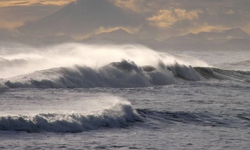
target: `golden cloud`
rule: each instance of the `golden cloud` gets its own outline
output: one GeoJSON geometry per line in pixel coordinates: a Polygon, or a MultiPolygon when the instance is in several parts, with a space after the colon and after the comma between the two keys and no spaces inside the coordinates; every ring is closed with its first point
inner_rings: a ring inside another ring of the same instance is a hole
{"type": "Polygon", "coordinates": [[[4,20],[0,19],[0,29],[1,29],[5,28],[12,29],[21,25],[22,25],[22,22],[11,22],[4,20]]]}
{"type": "Polygon", "coordinates": [[[59,10],[63,6],[53,5],[46,5],[36,6],[32,5],[30,6],[25,6],[7,7],[1,7],[0,10],[0,28],[4,28],[11,29],[18,27],[22,25],[27,21],[31,21],[39,19],[47,16],[59,10]]]}
{"type": "Polygon", "coordinates": [[[241,28],[250,35],[250,21],[241,28]]]}
{"type": "Polygon", "coordinates": [[[199,17],[198,13],[202,13],[201,12],[195,11],[189,11],[189,12],[183,9],[174,9],[170,10],[159,10],[157,14],[157,15],[154,16],[146,19],[151,22],[150,23],[150,24],[158,27],[163,28],[169,27],[173,25],[177,22],[180,22],[186,20],[191,20],[198,19],[199,17]]]}
{"type": "Polygon", "coordinates": [[[0,3],[0,7],[4,7],[19,6],[27,6],[36,4],[47,5],[64,5],[73,1],[76,1],[74,0],[1,0],[0,3]]]}
{"type": "Polygon", "coordinates": [[[131,10],[135,12],[143,12],[147,11],[147,7],[144,7],[145,3],[145,0],[109,0],[117,6],[123,9],[126,9],[131,10]]]}
{"type": "Polygon", "coordinates": [[[117,6],[123,9],[131,10],[138,13],[152,13],[158,10],[163,9],[170,8],[174,8],[178,7],[178,9],[180,5],[179,3],[174,1],[174,0],[140,0],[109,0],[117,6]]]}
{"type": "Polygon", "coordinates": [[[231,10],[228,10],[223,12],[224,14],[231,15],[235,14],[235,11],[231,10]]]}
{"type": "Polygon", "coordinates": [[[112,27],[106,28],[101,26],[101,27],[97,29],[94,33],[94,34],[107,33],[120,29],[121,29],[129,33],[133,34],[137,33],[139,29],[138,28],[126,27],[119,26],[117,27],[112,27]]]}
{"type": "Polygon", "coordinates": [[[184,34],[191,33],[198,34],[196,33],[203,32],[219,32],[230,28],[220,25],[210,25],[207,23],[203,23],[205,24],[201,24],[195,25],[185,33],[184,34]]]}

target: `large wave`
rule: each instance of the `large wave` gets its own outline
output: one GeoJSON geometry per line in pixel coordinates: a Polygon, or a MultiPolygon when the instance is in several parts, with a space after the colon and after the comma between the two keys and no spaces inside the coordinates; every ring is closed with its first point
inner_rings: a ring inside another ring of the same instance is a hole
{"type": "MultiPolygon", "coordinates": [[[[85,66],[77,66],[69,68],[57,68],[46,70],[36,72],[31,74],[10,78],[4,82],[5,86],[12,88],[24,87],[25,88],[33,87],[46,88],[72,88],[83,87],[87,88],[96,87],[137,87],[157,85],[163,85],[176,83],[179,81],[173,76],[172,72],[165,68],[155,68],[151,66],[138,67],[135,63],[126,61],[125,60],[121,62],[114,62],[101,68],[95,69],[85,66]]],[[[194,68],[182,66],[177,66],[170,68],[175,72],[176,76],[180,76],[182,78],[190,80],[199,80],[199,77],[193,69],[194,68]]]]}
{"type": "MultiPolygon", "coordinates": [[[[109,128],[122,128],[137,124],[141,122],[147,122],[150,124],[157,124],[161,125],[168,126],[179,124],[192,124],[201,126],[224,127],[230,128],[247,127],[249,120],[249,114],[223,114],[216,114],[205,112],[185,112],[179,111],[175,112],[165,111],[159,111],[147,109],[133,109],[130,104],[117,104],[104,110],[90,114],[70,113],[72,114],[58,113],[44,113],[33,115],[16,115],[0,116],[0,130],[11,131],[39,132],[68,132],[72,133],[109,128]]],[[[143,126],[139,125],[142,127],[147,127],[148,125],[143,126]]]]}
{"type": "Polygon", "coordinates": [[[23,110],[17,110],[13,112],[9,113],[7,109],[7,115],[1,114],[0,117],[0,130],[13,131],[39,132],[45,131],[48,132],[80,132],[90,130],[95,130],[101,128],[108,128],[127,127],[133,123],[142,121],[139,115],[136,110],[134,110],[129,102],[120,98],[110,97],[104,96],[105,100],[99,102],[98,99],[88,99],[88,101],[83,102],[83,106],[77,106],[81,108],[70,108],[64,109],[61,104],[58,106],[60,109],[54,109],[50,110],[48,105],[45,110],[38,107],[35,112],[29,111],[28,113],[23,110]],[[78,112],[67,112],[67,110],[74,110],[78,112]],[[87,110],[83,108],[88,107],[87,110]],[[65,113],[60,111],[62,109],[65,113]]]}
{"type": "Polygon", "coordinates": [[[145,47],[136,45],[119,45],[114,46],[108,45],[104,46],[77,44],[66,44],[52,47],[35,49],[33,48],[27,48],[26,50],[15,48],[10,52],[2,50],[0,58],[1,63],[0,67],[1,71],[0,75],[3,79],[0,82],[2,87],[15,88],[75,88],[82,87],[86,88],[99,87],[138,87],[173,84],[185,81],[197,81],[209,79],[233,79],[242,80],[240,79],[243,75],[248,83],[249,77],[249,73],[245,72],[220,70],[220,69],[211,67],[204,62],[196,59],[184,59],[176,58],[170,54],[157,52],[145,47]]]}

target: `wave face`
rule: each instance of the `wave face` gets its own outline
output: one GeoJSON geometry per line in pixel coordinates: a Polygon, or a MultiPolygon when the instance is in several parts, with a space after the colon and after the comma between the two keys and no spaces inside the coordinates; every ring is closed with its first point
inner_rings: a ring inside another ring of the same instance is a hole
{"type": "Polygon", "coordinates": [[[163,124],[164,126],[169,125],[178,124],[182,123],[183,124],[190,124],[200,126],[224,127],[231,128],[240,128],[238,127],[244,128],[248,128],[249,126],[249,114],[244,113],[234,114],[218,114],[210,112],[189,112],[179,111],[175,112],[167,111],[159,111],[147,109],[138,109],[137,111],[143,119],[146,119],[147,121],[161,125],[163,124]]]}
{"type": "Polygon", "coordinates": [[[85,87],[83,88],[104,87],[139,87],[155,85],[163,85],[170,84],[178,82],[177,81],[168,70],[157,70],[145,72],[143,68],[139,67],[132,62],[122,61],[123,62],[112,63],[103,67],[95,69],[88,67],[84,67],[76,66],[72,68],[59,68],[42,71],[36,72],[32,74],[16,77],[4,82],[5,85],[10,88],[17,88],[21,87],[26,88],[72,88],[85,87]]]}
{"type": "Polygon", "coordinates": [[[213,79],[224,80],[233,80],[248,83],[250,83],[250,72],[238,71],[227,70],[223,70],[216,68],[208,68],[194,67],[176,64],[169,66],[164,66],[160,65],[157,69],[152,66],[147,66],[139,67],[133,62],[123,61],[119,62],[114,62],[101,68],[95,69],[85,66],[86,67],[77,66],[69,68],[56,68],[42,71],[38,71],[34,73],[26,75],[16,77],[6,80],[2,81],[2,86],[10,88],[83,88],[106,87],[113,87],[117,88],[122,87],[142,87],[159,85],[163,85],[174,84],[184,81],[196,81],[213,79]]]}
{"type": "MultiPolygon", "coordinates": [[[[118,101],[111,106],[102,110],[90,112],[80,113],[42,113],[34,115],[16,115],[0,116],[0,130],[15,131],[38,132],[44,132],[42,131],[51,132],[72,132],[72,133],[98,129],[101,128],[107,128],[126,127],[130,125],[131,123],[140,122],[141,118],[128,101],[118,101]]],[[[97,107],[103,107],[100,103],[97,107]]]]}
{"type": "Polygon", "coordinates": [[[211,79],[228,80],[238,80],[242,81],[243,76],[245,80],[242,82],[249,82],[249,72],[222,70],[210,67],[205,63],[196,59],[180,59],[166,53],[159,53],[142,46],[133,46],[129,45],[117,46],[99,46],[76,44],[66,44],[53,47],[36,49],[26,48],[29,50],[22,50],[14,49],[11,53],[4,51],[1,52],[0,61],[2,62],[0,66],[2,79],[0,81],[0,86],[10,88],[79,88],[108,87],[139,87],[174,84],[184,81],[197,81],[211,79]]]}

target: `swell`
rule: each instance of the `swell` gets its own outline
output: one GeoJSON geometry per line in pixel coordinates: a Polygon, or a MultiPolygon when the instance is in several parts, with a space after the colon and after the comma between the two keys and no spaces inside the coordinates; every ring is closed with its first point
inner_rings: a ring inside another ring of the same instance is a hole
{"type": "Polygon", "coordinates": [[[245,113],[243,114],[218,114],[210,112],[186,112],[180,111],[176,112],[164,111],[160,111],[145,109],[137,109],[138,114],[146,121],[149,122],[157,123],[161,125],[166,125],[185,124],[191,124],[201,126],[223,127],[232,128],[238,128],[240,127],[245,128],[243,127],[248,128],[250,124],[250,115],[245,113]]]}
{"type": "Polygon", "coordinates": [[[169,126],[179,124],[190,124],[198,126],[224,127],[229,128],[248,128],[250,124],[250,115],[246,113],[240,114],[218,114],[211,112],[189,112],[179,111],[175,112],[165,111],[161,111],[146,109],[138,109],[134,110],[130,105],[117,105],[112,108],[99,113],[86,115],[87,114],[59,114],[55,113],[51,114],[39,114],[32,116],[17,115],[15,116],[4,116],[0,117],[0,130],[13,131],[38,132],[51,132],[74,133],[87,131],[92,130],[104,129],[109,128],[122,128],[137,124],[138,125],[143,128],[157,124],[157,126],[169,126]]]}
{"type": "Polygon", "coordinates": [[[72,132],[72,133],[98,129],[103,128],[109,128],[126,127],[130,125],[135,122],[141,121],[140,117],[137,113],[132,107],[131,105],[121,104],[115,104],[112,108],[104,110],[104,111],[91,114],[59,114],[57,113],[39,114],[31,116],[24,115],[20,115],[4,116],[0,117],[0,130],[15,131],[38,132],[72,132]]]}
{"type": "Polygon", "coordinates": [[[245,71],[229,70],[225,70],[217,68],[206,68],[196,67],[195,69],[203,78],[210,79],[228,80],[231,80],[238,81],[246,83],[250,83],[250,71],[245,71]]]}
{"type": "Polygon", "coordinates": [[[218,68],[200,67],[194,67],[183,65],[177,63],[170,65],[166,65],[160,61],[157,67],[151,66],[139,66],[133,62],[124,60],[120,62],[114,62],[102,67],[96,69],[86,66],[80,66],[57,68],[39,71],[29,74],[2,80],[2,86],[9,88],[83,88],[106,87],[112,87],[116,88],[123,87],[145,87],[150,86],[161,85],[176,84],[184,81],[198,81],[215,79],[218,80],[233,80],[240,81],[246,83],[250,83],[250,72],[239,71],[229,70],[222,70],[218,68]]]}

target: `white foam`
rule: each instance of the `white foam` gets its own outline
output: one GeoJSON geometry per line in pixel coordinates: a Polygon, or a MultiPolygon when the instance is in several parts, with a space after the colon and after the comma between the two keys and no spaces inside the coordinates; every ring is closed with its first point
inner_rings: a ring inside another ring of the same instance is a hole
{"type": "MultiPolygon", "coordinates": [[[[50,108],[42,109],[37,109],[33,111],[29,111],[28,115],[25,111],[19,111],[20,114],[19,115],[11,113],[5,116],[3,115],[0,116],[0,130],[4,130],[13,131],[11,130],[19,131],[38,132],[42,131],[57,132],[78,132],[106,127],[112,128],[115,127],[123,127],[127,126],[136,121],[141,121],[140,117],[128,101],[117,97],[105,96],[105,100],[91,100],[85,101],[85,105],[81,105],[76,108],[75,112],[67,112],[63,105],[59,104],[61,109],[48,109],[50,108]],[[35,112],[36,110],[37,114],[29,114],[35,112]],[[60,111],[63,109],[64,113],[60,111]],[[86,106],[89,109],[85,109],[86,106]],[[80,106],[82,108],[80,111],[80,106]]],[[[40,108],[37,106],[33,108],[40,108]]]]}
{"type": "MultiPolygon", "coordinates": [[[[39,48],[21,45],[17,46],[0,48],[0,61],[2,65],[0,65],[0,78],[7,78],[19,75],[27,74],[32,72],[41,70],[54,68],[59,67],[70,67],[74,65],[87,66],[94,69],[102,67],[110,63],[114,62],[118,62],[124,59],[129,60],[135,62],[139,66],[143,66],[148,65],[152,66],[157,67],[158,63],[162,61],[165,65],[177,63],[189,65],[193,65],[198,66],[197,62],[189,62],[178,59],[171,55],[166,53],[161,53],[140,45],[91,45],[72,43],[54,46],[46,47],[41,47],[39,48]]],[[[200,65],[204,65],[204,63],[200,63],[200,65]]]]}
{"type": "MultiPolygon", "coordinates": [[[[157,85],[163,85],[176,83],[178,82],[174,74],[166,68],[166,67],[149,72],[144,71],[143,69],[132,62],[124,61],[120,62],[116,62],[117,66],[113,64],[113,63],[98,69],[94,69],[89,67],[76,66],[72,68],[59,68],[46,70],[37,72],[30,74],[7,79],[3,81],[5,85],[10,88],[77,88],[82,87],[86,88],[101,87],[141,87],[157,85]]],[[[183,70],[184,72],[178,71],[179,76],[182,72],[184,75],[188,71],[183,70]]],[[[178,70],[182,70],[183,69],[180,66],[178,70]]]]}

